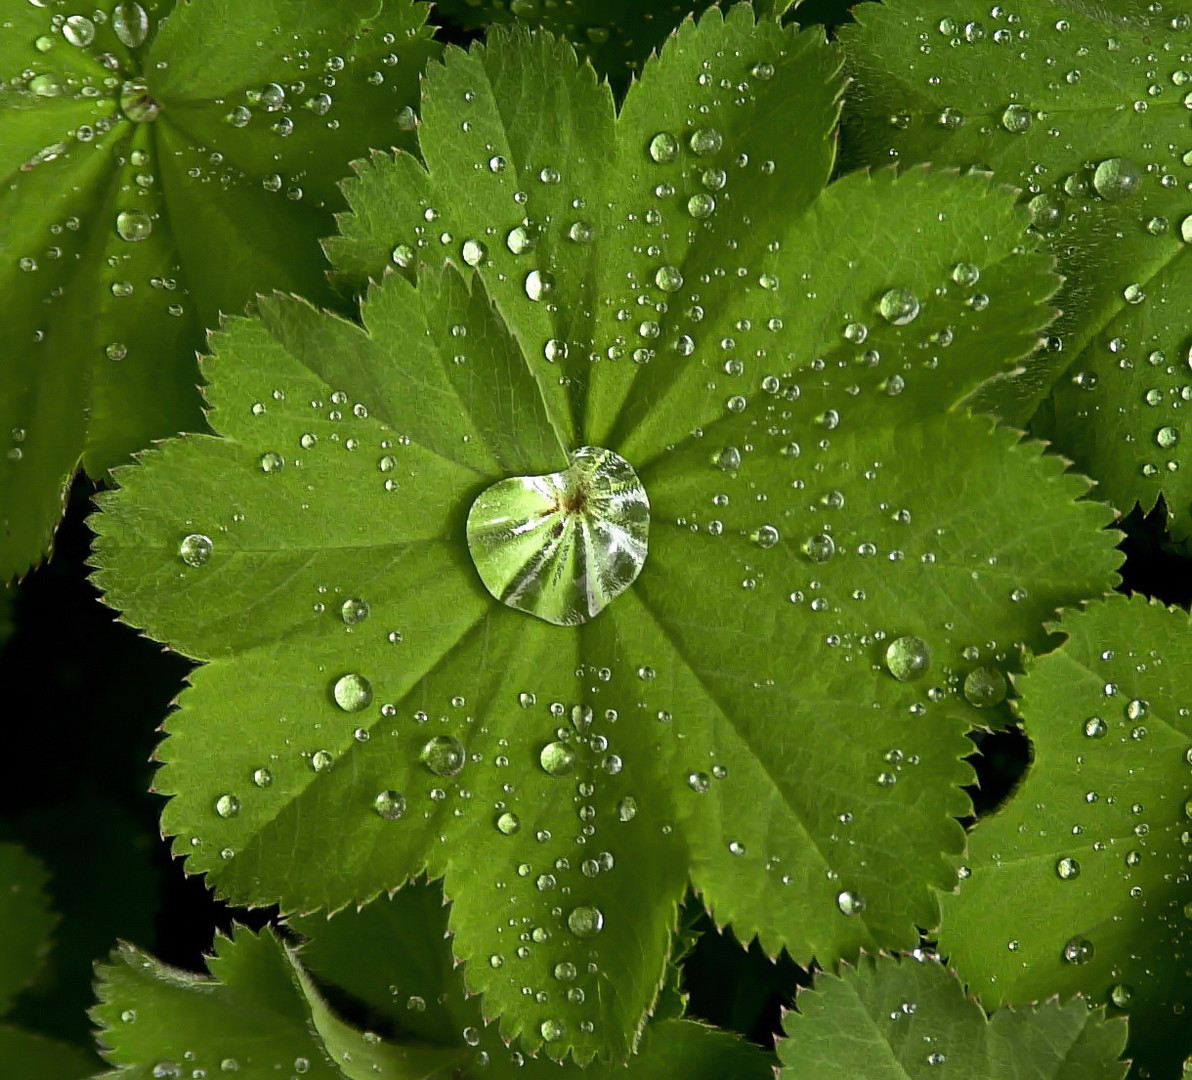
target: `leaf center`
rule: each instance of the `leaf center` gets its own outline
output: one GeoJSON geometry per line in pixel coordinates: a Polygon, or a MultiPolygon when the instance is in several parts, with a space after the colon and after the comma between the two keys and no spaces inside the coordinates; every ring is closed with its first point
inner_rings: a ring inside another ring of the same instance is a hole
{"type": "Polygon", "coordinates": [[[574,451],[568,469],[546,475],[510,477],[495,483],[477,497],[467,517],[467,541],[474,564],[486,589],[501,602],[559,626],[577,625],[593,618],[636,580],[646,559],[649,523],[649,502],[644,488],[630,463],[609,449],[586,446],[574,451]]]}

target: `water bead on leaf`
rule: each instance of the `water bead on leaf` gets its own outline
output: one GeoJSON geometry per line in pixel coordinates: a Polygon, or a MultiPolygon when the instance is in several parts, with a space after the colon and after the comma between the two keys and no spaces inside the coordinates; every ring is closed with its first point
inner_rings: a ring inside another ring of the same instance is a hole
{"type": "Polygon", "coordinates": [[[676,292],[682,287],[684,278],[678,268],[668,265],[664,265],[655,272],[655,284],[665,292],[676,292]]]}
{"type": "Polygon", "coordinates": [[[146,240],[152,232],[152,222],[148,215],[142,211],[136,210],[123,210],[118,213],[115,222],[116,230],[121,239],[131,242],[146,240]]]}
{"type": "Polygon", "coordinates": [[[804,541],[802,549],[807,558],[812,562],[820,564],[828,562],[833,556],[836,550],[835,542],[831,535],[825,533],[813,536],[804,541]]]}
{"type": "Polygon", "coordinates": [[[1092,182],[1094,190],[1104,199],[1111,202],[1121,201],[1137,193],[1142,185],[1143,171],[1135,162],[1127,158],[1115,157],[1100,162],[1095,169],[1092,182]]]}
{"type": "Polygon", "coordinates": [[[1032,121],[1032,116],[1029,108],[1020,104],[1011,104],[1003,112],[1001,118],[1001,125],[1006,131],[1016,134],[1022,134],[1030,128],[1032,121]]]}
{"type": "Polygon", "coordinates": [[[84,48],[93,42],[95,35],[95,26],[89,18],[81,15],[73,15],[66,18],[62,27],[63,36],[71,44],[80,48],[84,48]]]}
{"type": "Polygon", "coordinates": [[[179,546],[179,555],[183,562],[192,567],[200,567],[204,565],[210,560],[214,547],[212,540],[204,534],[195,533],[185,536],[179,546]]]}
{"type": "Polygon", "coordinates": [[[464,768],[466,757],[464,747],[454,736],[440,735],[431,738],[423,747],[420,753],[420,760],[434,774],[443,777],[455,776],[464,768]]]}
{"type": "Polygon", "coordinates": [[[700,128],[693,132],[689,140],[689,144],[693,152],[700,157],[709,157],[719,152],[723,144],[723,137],[717,130],[709,128],[700,128]]]}
{"type": "Polygon", "coordinates": [[[488,254],[487,246],[481,241],[470,239],[463,243],[461,251],[462,260],[469,266],[474,267],[482,266],[487,260],[488,254]]]}
{"type": "Polygon", "coordinates": [[[578,938],[592,938],[599,934],[604,926],[604,915],[598,908],[591,906],[580,906],[573,909],[567,917],[567,924],[570,931],[578,938]]]}
{"type": "Polygon", "coordinates": [[[998,669],[982,666],[973,669],[966,675],[963,686],[963,693],[968,702],[978,708],[988,708],[998,705],[1005,699],[1007,691],[1007,682],[1004,674],[998,669]]]}
{"type": "Polygon", "coordinates": [[[859,915],[865,909],[865,901],[860,895],[849,890],[844,890],[838,893],[836,900],[837,906],[841,913],[850,917],[859,915]]]}
{"type": "Polygon", "coordinates": [[[539,755],[539,762],[543,770],[549,775],[555,777],[564,777],[573,771],[576,759],[576,753],[569,744],[559,741],[552,741],[542,748],[539,755]]]}
{"type": "Polygon", "coordinates": [[[374,810],[380,817],[386,820],[397,820],[405,814],[407,805],[404,795],[394,790],[386,790],[379,793],[373,801],[374,810]]]}
{"type": "Polygon", "coordinates": [[[279,472],[284,466],[284,458],[278,453],[274,451],[269,451],[262,454],[258,461],[261,471],[267,474],[279,472]]]}
{"type": "Polygon", "coordinates": [[[903,682],[912,681],[922,676],[930,666],[931,655],[930,648],[924,640],[915,636],[908,635],[896,638],[887,647],[885,654],[885,663],[891,675],[898,680],[903,682]]]}
{"type": "Polygon", "coordinates": [[[667,132],[660,132],[651,139],[648,146],[648,152],[651,159],[655,162],[661,164],[673,163],[679,155],[679,144],[675,136],[667,132]]]}
{"type": "Polygon", "coordinates": [[[919,298],[911,289],[898,287],[889,290],[882,295],[878,303],[879,314],[890,323],[897,326],[907,325],[916,319],[921,309],[919,298]]]}
{"type": "Polygon", "coordinates": [[[521,823],[517,814],[509,811],[505,811],[498,815],[496,819],[496,826],[499,832],[506,836],[511,836],[517,833],[521,827],[521,823]]]}
{"type": "Polygon", "coordinates": [[[241,807],[240,799],[236,796],[231,794],[221,794],[215,802],[215,809],[217,814],[222,818],[231,818],[239,814],[241,807]]]}
{"type": "Polygon", "coordinates": [[[1080,863],[1076,859],[1069,857],[1063,857],[1056,862],[1056,870],[1057,876],[1064,880],[1072,880],[1079,876],[1081,871],[1080,863]]]}
{"type": "Polygon", "coordinates": [[[492,595],[508,605],[558,625],[574,625],[592,618],[637,579],[646,559],[650,504],[633,468],[617,454],[592,446],[575,451],[569,469],[543,476],[515,477],[497,482],[477,497],[468,515],[466,531],[469,550],[482,582],[492,595]]]}
{"type": "Polygon", "coordinates": [[[336,703],[343,710],[349,712],[360,712],[372,702],[373,692],[370,681],[365,677],[357,673],[349,673],[340,677],[333,686],[333,696],[336,703]]]}
{"type": "Polygon", "coordinates": [[[370,615],[370,607],[367,602],[359,598],[348,598],[342,603],[340,611],[343,622],[350,626],[358,625],[370,615]]]}
{"type": "Polygon", "coordinates": [[[1095,954],[1095,948],[1092,942],[1085,938],[1077,936],[1072,938],[1064,945],[1061,955],[1064,961],[1071,964],[1083,964],[1089,962],[1095,954]]]}
{"type": "Polygon", "coordinates": [[[141,3],[124,1],[117,3],[111,14],[112,29],[121,43],[130,49],[140,47],[147,38],[150,26],[149,17],[141,3]]]}
{"type": "Polygon", "coordinates": [[[527,297],[534,301],[540,301],[547,297],[553,291],[555,282],[552,274],[543,271],[533,270],[528,273],[525,279],[524,287],[527,297]]]}

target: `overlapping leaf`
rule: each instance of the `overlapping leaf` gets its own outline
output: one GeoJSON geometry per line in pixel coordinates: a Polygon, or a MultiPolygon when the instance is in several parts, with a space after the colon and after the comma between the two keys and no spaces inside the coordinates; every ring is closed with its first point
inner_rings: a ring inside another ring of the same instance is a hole
{"type": "Polygon", "coordinates": [[[984,179],[922,173],[852,178],[824,191],[839,85],[836,54],[817,35],[781,29],[741,8],[685,24],[614,115],[610,92],[553,37],[513,32],[431,68],[423,101],[422,168],[411,156],[377,157],[354,182],[333,261],[366,292],[362,328],[286,297],[261,302],[259,318],[229,322],[206,368],[215,437],[178,439],[146,455],[96,517],[98,581],[129,620],[206,664],[196,672],[162,752],[166,831],[222,891],[240,901],[338,909],[426,871],[444,876],[456,946],[470,986],[526,1052],[626,1055],[663,980],[677,904],[689,879],[738,935],[824,963],[873,944],[910,945],[937,919],[933,887],[950,887],[961,840],[966,725],[991,720],[1020,645],[1042,647],[1049,613],[1108,586],[1117,560],[1105,512],[1058,460],[959,407],[974,388],[1028,353],[1048,316],[1049,260],[1031,252],[1011,198],[984,179]],[[485,591],[469,559],[464,526],[472,501],[494,481],[556,470],[583,444],[615,449],[636,468],[652,504],[648,557],[638,582],[588,624],[558,628],[500,604],[485,591]],[[933,655],[918,681],[898,682],[907,645],[920,637],[933,655]],[[560,963],[577,969],[570,988],[551,979],[560,963]]]}
{"type": "Polygon", "coordinates": [[[867,1080],[1122,1080],[1128,1067],[1120,1061],[1126,1038],[1126,1024],[1112,1021],[1080,999],[1020,1010],[999,1009],[988,1019],[978,1004],[968,999],[956,978],[937,962],[864,957],[857,968],[818,976],[813,990],[799,993],[799,1012],[786,1014],[787,1037],[777,1047],[786,1067],[779,1074],[781,1080],[830,1080],[842,1076],[863,1077],[867,1080]]]}
{"type": "Polygon", "coordinates": [[[172,0],[121,0],[87,16],[63,2],[0,2],[0,170],[5,178],[0,203],[0,283],[6,299],[0,342],[5,375],[0,382],[0,581],[21,573],[44,552],[62,510],[64,485],[79,464],[97,476],[153,440],[201,424],[194,354],[220,312],[240,312],[256,291],[290,287],[330,303],[317,241],[330,230],[331,213],[343,205],[336,184],[354,156],[411,141],[396,117],[414,103],[419,70],[436,48],[423,24],[425,8],[408,0],[356,0],[297,6],[277,0],[197,0],[176,7],[172,0]]]}
{"type": "Polygon", "coordinates": [[[211,978],[166,967],[130,945],[121,946],[110,964],[98,967],[98,1004],[91,1013],[99,1026],[100,1050],[121,1077],[181,1077],[199,1069],[211,1077],[232,1071],[245,1080],[299,1074],[322,1080],[428,1080],[452,1076],[461,1054],[412,1043],[385,1042],[351,1027],[338,1018],[318,994],[292,952],[268,930],[258,936],[245,931],[217,942],[217,954],[209,963],[211,978]]]}
{"type": "Polygon", "coordinates": [[[1182,1017],[1192,1000],[1187,971],[1192,931],[1192,889],[1189,885],[1192,705],[1187,692],[1192,662],[1187,614],[1136,598],[1116,598],[1064,616],[1061,626],[1068,636],[1063,647],[1035,661],[1021,683],[1021,711],[1034,746],[1034,762],[1019,792],[1003,812],[980,823],[970,841],[971,874],[946,903],[940,945],[987,1006],[1081,992],[1094,1001],[1121,1006],[1131,1015],[1132,1056],[1157,1076],[1168,1075],[1192,1050],[1192,1039],[1182,1017]]]}
{"type": "MultiPolygon", "coordinates": [[[[17,994],[36,979],[50,950],[50,934],[58,920],[50,910],[46,895],[47,875],[41,863],[15,844],[0,844],[0,1016],[10,1010],[17,994]]],[[[91,1072],[91,1062],[86,1054],[74,1047],[9,1024],[0,1023],[0,1080],[75,1080],[91,1072]]]]}
{"type": "MultiPolygon", "coordinates": [[[[545,1057],[530,1058],[501,1041],[495,1024],[485,1025],[479,1000],[467,997],[462,969],[454,965],[447,937],[447,913],[440,888],[413,882],[391,896],[379,898],[362,909],[349,908],[329,919],[316,915],[292,921],[295,928],[311,938],[301,950],[302,960],[315,975],[347,992],[403,1035],[433,1045],[459,1047],[473,1069],[497,1080],[506,1077],[564,1076],[565,1080],[586,1076],[594,1080],[667,1080],[676,1076],[688,1080],[765,1080],[773,1076],[773,1057],[736,1037],[679,1017],[656,1018],[646,1026],[639,1052],[626,1069],[618,1064],[595,1063],[584,1071],[569,1063],[563,1072],[545,1057]]],[[[552,974],[551,983],[575,996],[578,972],[562,964],[552,974]]]]}
{"type": "Polygon", "coordinates": [[[1192,232],[1187,186],[1192,177],[1186,108],[1192,77],[1186,58],[1192,43],[1187,14],[1142,4],[1106,6],[1065,0],[995,7],[976,0],[900,0],[887,4],[863,4],[855,11],[859,24],[841,32],[857,82],[846,127],[850,158],[864,163],[917,162],[993,168],[996,177],[1021,187],[1036,228],[1045,233],[1068,281],[1059,301],[1064,310],[1048,349],[1031,360],[1022,376],[1005,382],[985,400],[1023,422],[1059,376],[1033,427],[1099,483],[1099,494],[1123,512],[1165,496],[1177,537],[1192,531],[1187,411],[1192,395],[1185,310],[1192,270],[1186,251],[1192,232]]]}

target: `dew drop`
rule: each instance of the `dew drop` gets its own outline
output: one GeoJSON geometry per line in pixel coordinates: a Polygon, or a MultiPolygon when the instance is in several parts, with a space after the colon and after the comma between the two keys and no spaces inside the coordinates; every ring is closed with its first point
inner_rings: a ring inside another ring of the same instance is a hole
{"type": "Polygon", "coordinates": [[[407,804],[404,795],[394,790],[385,790],[377,794],[373,802],[374,811],[384,820],[397,820],[405,814],[407,804]]]}
{"type": "Polygon", "coordinates": [[[879,300],[878,307],[879,314],[890,323],[897,326],[907,325],[919,315],[921,308],[920,302],[916,294],[908,288],[899,287],[888,290],[879,300]]]}
{"type": "Polygon", "coordinates": [[[349,673],[340,677],[335,683],[333,689],[333,696],[336,703],[343,710],[349,712],[360,712],[372,702],[373,692],[370,681],[365,677],[356,673],[349,673]]]}
{"type": "Polygon", "coordinates": [[[466,762],[466,754],[463,746],[459,740],[449,735],[440,735],[431,738],[423,747],[420,753],[420,760],[435,775],[447,777],[457,775],[463,768],[466,762]]]}
{"type": "Polygon", "coordinates": [[[903,682],[912,681],[922,676],[930,666],[931,655],[929,645],[919,637],[907,635],[896,638],[888,645],[885,655],[886,667],[896,679],[903,682]]]}
{"type": "Polygon", "coordinates": [[[679,152],[679,144],[674,135],[668,132],[658,132],[650,141],[648,145],[648,152],[651,159],[656,163],[663,164],[672,163],[677,159],[679,152]]]}
{"type": "Polygon", "coordinates": [[[604,928],[604,914],[597,908],[592,906],[582,906],[572,909],[567,918],[567,926],[576,937],[583,939],[595,937],[604,928]]]}
{"type": "Polygon", "coordinates": [[[1007,691],[1007,682],[1004,674],[998,669],[983,666],[975,668],[964,678],[963,691],[966,700],[972,705],[979,708],[991,708],[1004,701],[1007,691]]]}
{"type": "Polygon", "coordinates": [[[540,752],[539,761],[542,768],[547,774],[556,777],[566,776],[572,772],[575,764],[576,756],[574,750],[566,743],[559,741],[554,741],[545,745],[540,752]]]}
{"type": "Polygon", "coordinates": [[[207,535],[195,533],[184,537],[179,546],[179,555],[183,562],[192,567],[201,567],[208,562],[212,554],[214,545],[211,539],[207,535]]]}
{"type": "Polygon", "coordinates": [[[838,909],[845,915],[851,917],[859,914],[865,909],[865,902],[860,895],[848,890],[844,890],[838,893],[836,900],[838,909]]]}
{"type": "Polygon", "coordinates": [[[341,606],[341,617],[344,623],[350,626],[357,625],[365,620],[370,614],[370,607],[367,602],[359,598],[347,598],[341,606]]]}
{"type": "Polygon", "coordinates": [[[241,808],[241,804],[239,798],[232,794],[222,794],[217,799],[215,803],[215,809],[217,814],[222,818],[226,819],[234,817],[238,815],[241,808]]]}
{"type": "Polygon", "coordinates": [[[1123,200],[1137,193],[1142,185],[1143,173],[1139,166],[1129,159],[1117,157],[1101,161],[1096,167],[1093,177],[1093,188],[1105,200],[1114,202],[1123,200]]]}
{"type": "Polygon", "coordinates": [[[150,236],[153,227],[152,222],[147,214],[139,210],[123,210],[118,213],[115,222],[116,230],[121,239],[130,242],[142,241],[150,236]]]}

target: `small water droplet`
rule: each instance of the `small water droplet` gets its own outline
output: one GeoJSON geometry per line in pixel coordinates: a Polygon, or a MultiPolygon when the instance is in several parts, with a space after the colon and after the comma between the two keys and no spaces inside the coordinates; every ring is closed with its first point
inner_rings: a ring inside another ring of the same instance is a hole
{"type": "Polygon", "coordinates": [[[200,567],[208,562],[212,554],[214,545],[211,539],[207,535],[195,533],[187,536],[182,540],[179,546],[179,555],[184,563],[192,567],[200,567]]]}
{"type": "Polygon", "coordinates": [[[433,774],[440,776],[455,776],[462,770],[466,762],[466,754],[462,744],[455,736],[439,735],[430,739],[423,747],[420,753],[420,759],[433,774]]]}

